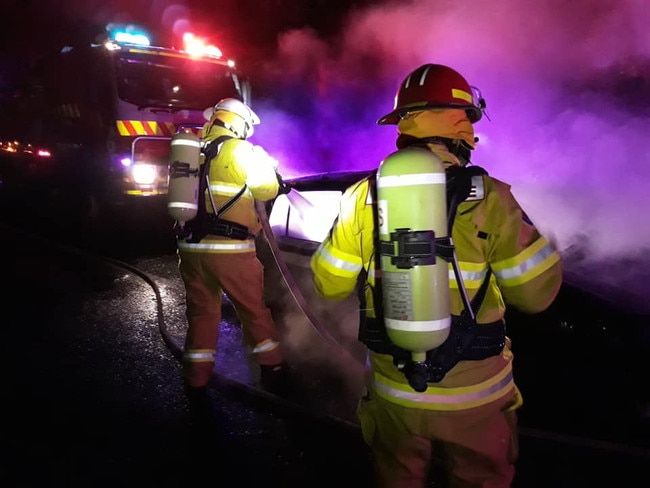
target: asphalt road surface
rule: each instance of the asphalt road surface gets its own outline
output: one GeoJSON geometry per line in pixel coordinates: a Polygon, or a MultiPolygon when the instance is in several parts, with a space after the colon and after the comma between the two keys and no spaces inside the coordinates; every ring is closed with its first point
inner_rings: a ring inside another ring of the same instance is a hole
{"type": "Polygon", "coordinates": [[[198,432],[192,429],[180,378],[178,362],[162,341],[151,292],[139,277],[65,252],[49,249],[47,242],[16,234],[10,235],[3,229],[4,266],[2,304],[4,379],[5,403],[1,485],[5,487],[68,486],[177,486],[199,482],[228,487],[370,486],[364,449],[357,432],[318,421],[281,408],[271,402],[219,385],[212,387],[214,425],[198,432]]]}
{"type": "MultiPolygon", "coordinates": [[[[5,268],[2,273],[3,375],[5,379],[3,445],[1,484],[5,487],[68,486],[176,486],[200,482],[227,487],[372,487],[367,451],[357,429],[330,422],[217,383],[211,389],[213,425],[199,431],[192,428],[180,377],[178,361],[162,339],[157,319],[155,298],[149,285],[134,274],[56,246],[5,227],[0,227],[5,268]]],[[[648,450],[604,442],[582,445],[573,439],[529,428],[522,437],[516,488],[569,487],[650,486],[648,450]]],[[[169,254],[141,255],[132,239],[133,263],[158,273],[170,260],[169,254]]]]}

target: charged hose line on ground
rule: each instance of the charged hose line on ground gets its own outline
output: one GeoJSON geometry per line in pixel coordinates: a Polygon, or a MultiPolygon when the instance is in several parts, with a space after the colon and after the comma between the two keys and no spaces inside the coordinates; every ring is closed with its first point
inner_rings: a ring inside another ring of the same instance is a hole
{"type": "MultiPolygon", "coordinates": [[[[43,236],[31,233],[0,223],[0,229],[5,231],[6,235],[19,236],[39,240],[47,244],[48,249],[57,249],[61,252],[75,256],[81,256],[87,259],[110,264],[116,267],[130,271],[141,278],[150,285],[156,297],[157,321],[160,332],[164,342],[174,357],[180,361],[182,357],[182,348],[168,332],[164,317],[163,301],[159,288],[154,280],[146,272],[119,260],[53,241],[43,236]]],[[[519,436],[541,441],[546,441],[573,447],[598,451],[650,460],[650,449],[590,438],[570,435],[527,427],[519,426],[519,436]]],[[[360,426],[356,423],[348,421],[332,416],[313,411],[253,386],[238,382],[214,371],[211,386],[225,386],[263,400],[292,412],[349,429],[360,430],[360,426]]]]}

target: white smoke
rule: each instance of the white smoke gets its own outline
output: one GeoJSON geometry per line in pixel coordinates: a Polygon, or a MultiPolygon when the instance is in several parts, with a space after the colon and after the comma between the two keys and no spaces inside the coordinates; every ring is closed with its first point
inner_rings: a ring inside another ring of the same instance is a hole
{"type": "Polygon", "coordinates": [[[375,120],[392,109],[394,91],[409,71],[426,62],[447,64],[461,72],[471,84],[478,86],[486,99],[488,116],[476,125],[479,142],[472,161],[508,184],[533,221],[570,257],[599,260],[635,256],[648,259],[650,244],[650,199],[650,154],[643,145],[650,128],[650,13],[645,0],[583,0],[568,3],[555,0],[537,1],[534,6],[515,0],[496,2],[480,0],[390,2],[350,12],[338,35],[320,40],[313,29],[291,30],[278,35],[278,55],[265,64],[264,83],[273,83],[275,90],[257,102],[263,121],[256,139],[271,152],[281,155],[285,173],[304,174],[343,169],[372,169],[394,149],[395,127],[376,127],[375,120]]]}
{"type": "Polygon", "coordinates": [[[648,260],[650,245],[649,207],[650,155],[643,144],[650,129],[650,15],[647,0],[540,0],[535,2],[474,0],[351,1],[337,31],[319,29],[333,15],[311,16],[312,26],[297,29],[283,26],[308,25],[299,19],[318,7],[337,17],[344,9],[341,3],[319,2],[308,9],[288,0],[260,3],[251,0],[223,1],[218,10],[208,1],[139,0],[108,2],[96,0],[43,0],[39,2],[9,2],[2,8],[22,22],[34,18],[35,28],[16,29],[22,40],[48,33],[39,27],[60,14],[75,19],[127,21],[157,24],[162,32],[199,24],[224,35],[226,53],[237,47],[240,53],[268,53],[247,64],[253,69],[253,103],[262,120],[254,139],[280,161],[284,177],[337,170],[373,168],[394,149],[395,127],[377,127],[376,120],[391,109],[395,90],[407,73],[426,62],[449,64],[482,90],[491,121],[485,118],[475,126],[480,140],[472,160],[496,177],[511,184],[513,192],[538,227],[554,241],[562,252],[584,261],[638,257],[648,260]],[[261,18],[243,14],[254,7],[264,14],[261,18]],[[278,31],[273,41],[255,34],[278,31]]]}

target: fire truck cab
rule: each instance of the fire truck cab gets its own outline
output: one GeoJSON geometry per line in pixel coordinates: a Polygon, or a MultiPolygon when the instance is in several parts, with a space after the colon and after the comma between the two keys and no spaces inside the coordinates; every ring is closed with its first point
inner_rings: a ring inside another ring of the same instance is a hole
{"type": "Polygon", "coordinates": [[[234,62],[224,58],[216,47],[207,45],[191,35],[185,37],[187,44],[181,49],[151,46],[146,33],[130,30],[108,29],[101,42],[67,45],[39,59],[29,71],[27,78],[15,95],[0,108],[0,189],[35,196],[55,193],[59,199],[79,202],[90,213],[107,206],[113,207],[167,194],[170,139],[177,131],[188,130],[199,132],[205,121],[203,112],[223,97],[234,97],[250,104],[250,86],[237,71],[234,62]]]}

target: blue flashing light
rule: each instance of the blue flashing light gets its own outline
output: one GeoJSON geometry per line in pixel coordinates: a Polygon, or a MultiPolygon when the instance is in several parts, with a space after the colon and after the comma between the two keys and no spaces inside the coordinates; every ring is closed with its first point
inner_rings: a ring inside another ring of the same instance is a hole
{"type": "Polygon", "coordinates": [[[125,43],[146,46],[150,46],[150,39],[147,31],[148,30],[139,25],[134,24],[110,23],[105,26],[105,28],[109,35],[109,42],[111,41],[119,43],[125,43]]]}
{"type": "Polygon", "coordinates": [[[141,33],[132,33],[123,31],[119,31],[114,33],[113,37],[115,41],[146,46],[150,46],[150,40],[145,34],[141,33]]]}

